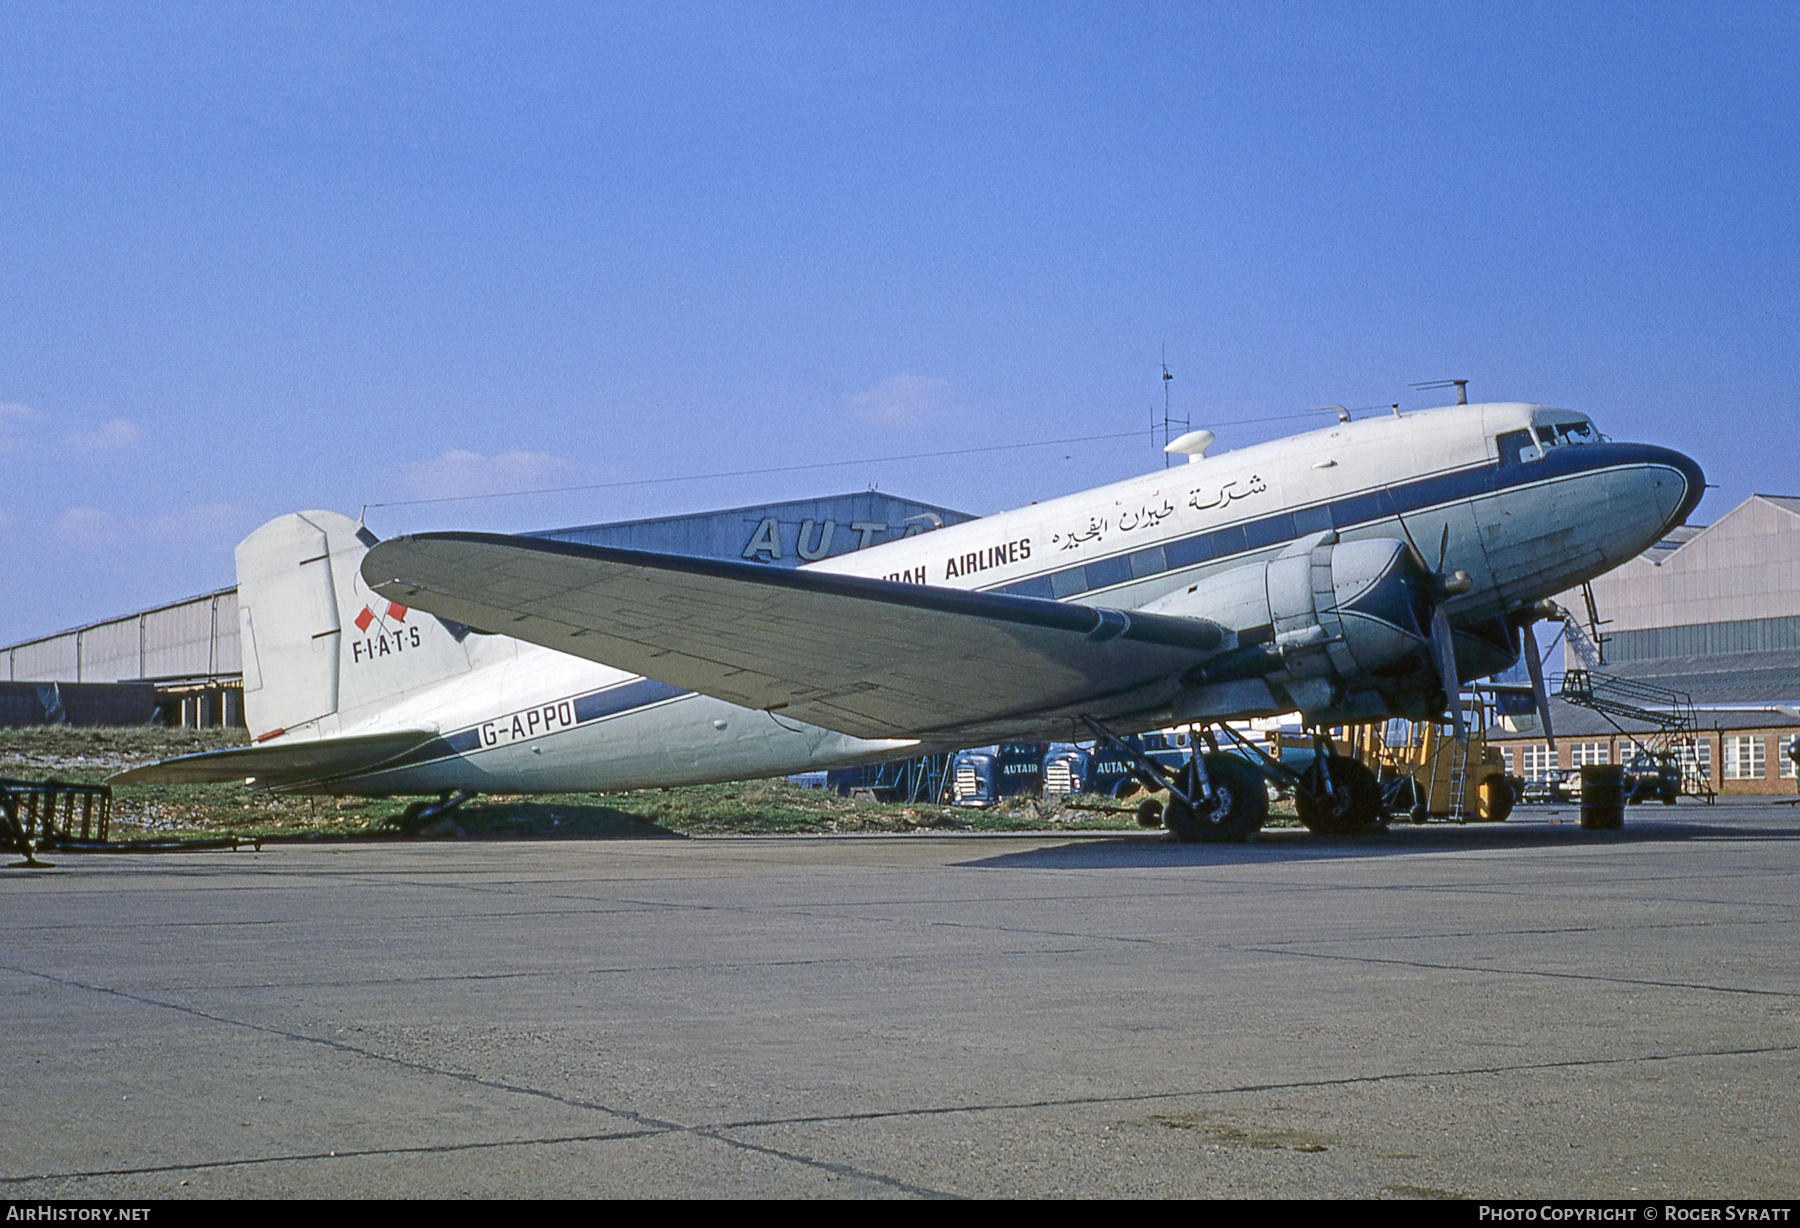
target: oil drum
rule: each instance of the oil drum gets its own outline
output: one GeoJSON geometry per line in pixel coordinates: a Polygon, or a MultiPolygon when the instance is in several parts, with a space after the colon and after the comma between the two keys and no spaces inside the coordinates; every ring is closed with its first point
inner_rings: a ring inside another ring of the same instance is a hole
{"type": "Polygon", "coordinates": [[[1624,767],[1616,764],[1584,765],[1580,768],[1581,778],[1580,821],[1582,829],[1595,830],[1614,830],[1623,828],[1625,804],[1624,767]]]}

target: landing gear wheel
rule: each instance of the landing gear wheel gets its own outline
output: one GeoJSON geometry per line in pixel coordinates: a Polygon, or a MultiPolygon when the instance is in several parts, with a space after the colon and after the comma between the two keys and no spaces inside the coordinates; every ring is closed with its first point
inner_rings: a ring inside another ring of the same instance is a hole
{"type": "Polygon", "coordinates": [[[452,812],[474,797],[475,793],[469,790],[456,790],[443,792],[437,799],[415,801],[406,807],[396,822],[401,831],[409,835],[416,835],[433,820],[440,818],[452,812]]]}
{"type": "Polygon", "coordinates": [[[1411,776],[1400,776],[1381,783],[1382,803],[1380,810],[1381,821],[1403,816],[1414,825],[1421,825],[1427,822],[1428,814],[1425,795],[1411,776]]]}
{"type": "Polygon", "coordinates": [[[1379,817],[1381,805],[1380,785],[1374,773],[1357,760],[1333,755],[1327,764],[1331,783],[1331,791],[1327,797],[1318,796],[1322,791],[1315,772],[1309,772],[1305,787],[1296,791],[1296,806],[1300,820],[1314,835],[1352,835],[1368,830],[1379,817]]]}
{"type": "Polygon", "coordinates": [[[1140,827],[1152,829],[1163,826],[1164,807],[1161,802],[1153,798],[1147,798],[1139,804],[1136,810],[1136,821],[1140,827]]]}
{"type": "Polygon", "coordinates": [[[1514,807],[1516,799],[1511,786],[1503,776],[1492,776],[1483,782],[1479,790],[1481,804],[1476,808],[1475,819],[1480,822],[1503,822],[1508,818],[1514,807]]]}
{"type": "Polygon", "coordinates": [[[1163,813],[1163,822],[1180,842],[1240,842],[1262,827],[1268,812],[1268,799],[1263,777],[1255,768],[1236,755],[1217,754],[1205,756],[1203,761],[1213,790],[1210,807],[1202,796],[1192,760],[1180,771],[1178,788],[1196,801],[1193,808],[1171,794],[1163,813]]]}

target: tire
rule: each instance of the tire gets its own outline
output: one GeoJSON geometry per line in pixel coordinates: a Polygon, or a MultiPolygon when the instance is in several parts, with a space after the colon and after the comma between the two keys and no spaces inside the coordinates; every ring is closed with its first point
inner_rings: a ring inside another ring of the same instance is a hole
{"type": "Polygon", "coordinates": [[[1390,780],[1381,785],[1382,795],[1381,813],[1397,817],[1404,815],[1414,826],[1423,824],[1428,820],[1425,799],[1415,780],[1409,776],[1402,776],[1390,780]]]}
{"type": "Polygon", "coordinates": [[[1147,798],[1138,804],[1136,811],[1136,821],[1140,827],[1151,829],[1163,826],[1164,809],[1163,804],[1154,798],[1147,798]]]}
{"type": "Polygon", "coordinates": [[[1235,755],[1206,755],[1203,760],[1213,791],[1214,802],[1209,810],[1201,798],[1192,760],[1182,769],[1178,782],[1181,791],[1195,798],[1200,808],[1191,807],[1171,794],[1162,814],[1164,823],[1179,842],[1190,843],[1241,842],[1264,825],[1268,811],[1268,799],[1261,773],[1235,755]]]}
{"type": "Polygon", "coordinates": [[[1479,822],[1504,822],[1510,815],[1516,802],[1516,796],[1507,778],[1502,775],[1494,775],[1484,781],[1481,791],[1483,805],[1478,808],[1479,822]]]}
{"type": "Polygon", "coordinates": [[[416,834],[418,830],[424,826],[427,820],[427,810],[435,803],[422,800],[408,804],[394,824],[403,832],[409,834],[416,834]]]}
{"type": "Polygon", "coordinates": [[[1300,820],[1314,835],[1331,836],[1356,834],[1371,828],[1380,816],[1381,794],[1379,783],[1373,772],[1357,760],[1333,756],[1328,765],[1333,787],[1330,798],[1321,799],[1303,789],[1296,793],[1296,805],[1300,820]]]}

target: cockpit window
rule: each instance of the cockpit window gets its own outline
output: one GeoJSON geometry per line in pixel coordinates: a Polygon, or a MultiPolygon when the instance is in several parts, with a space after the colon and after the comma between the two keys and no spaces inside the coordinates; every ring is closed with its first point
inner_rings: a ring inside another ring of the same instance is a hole
{"type": "Polygon", "coordinates": [[[1540,454],[1532,439],[1532,433],[1528,430],[1518,430],[1500,434],[1497,438],[1499,461],[1502,466],[1518,465],[1526,461],[1538,459],[1540,454]]]}
{"type": "Polygon", "coordinates": [[[1606,438],[1598,433],[1591,422],[1574,422],[1537,425],[1535,434],[1544,449],[1568,445],[1577,445],[1601,442],[1606,438]]]}

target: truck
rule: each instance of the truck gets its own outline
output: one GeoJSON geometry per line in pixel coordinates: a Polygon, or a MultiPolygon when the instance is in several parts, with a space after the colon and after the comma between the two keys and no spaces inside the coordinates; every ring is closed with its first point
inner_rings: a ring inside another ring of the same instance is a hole
{"type": "Polygon", "coordinates": [[[1006,797],[1021,795],[1037,796],[1042,791],[1047,744],[1038,743],[1013,743],[962,750],[953,757],[944,788],[950,802],[958,806],[988,806],[1006,797]]]}
{"type": "MultiPolygon", "coordinates": [[[[1114,748],[1093,744],[1053,743],[1044,759],[1043,792],[1048,797],[1084,794],[1123,799],[1142,790],[1143,785],[1134,766],[1114,748]]],[[[1154,732],[1125,738],[1126,743],[1173,771],[1178,771],[1187,758],[1186,735],[1154,732]]]]}
{"type": "MultiPolygon", "coordinates": [[[[1464,713],[1465,738],[1457,739],[1449,725],[1435,721],[1394,720],[1344,727],[1337,753],[1354,756],[1375,773],[1381,785],[1384,813],[1422,823],[1434,818],[1462,822],[1498,822],[1506,819],[1523,794],[1524,781],[1507,774],[1500,749],[1488,746],[1484,732],[1493,722],[1492,704],[1477,691],[1464,713]]],[[[1284,737],[1283,762],[1289,760],[1284,737]]],[[[1308,741],[1304,753],[1312,754],[1308,741]]]]}

